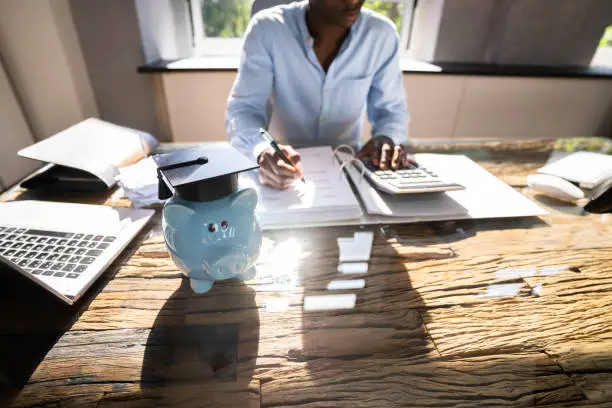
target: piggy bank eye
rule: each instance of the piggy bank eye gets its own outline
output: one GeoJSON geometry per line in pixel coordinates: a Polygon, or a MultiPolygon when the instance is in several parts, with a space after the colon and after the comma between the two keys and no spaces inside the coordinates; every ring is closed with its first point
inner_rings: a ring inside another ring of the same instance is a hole
{"type": "Polygon", "coordinates": [[[227,221],[223,220],[221,223],[221,227],[224,231],[228,228],[228,224],[229,225],[227,221]]]}
{"type": "Polygon", "coordinates": [[[208,231],[212,233],[216,232],[217,228],[216,224],[211,223],[211,224],[208,225],[208,231]]]}

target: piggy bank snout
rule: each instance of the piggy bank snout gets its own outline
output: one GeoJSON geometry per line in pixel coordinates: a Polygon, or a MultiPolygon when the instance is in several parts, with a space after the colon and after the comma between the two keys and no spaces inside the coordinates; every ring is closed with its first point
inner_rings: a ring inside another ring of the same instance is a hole
{"type": "Polygon", "coordinates": [[[243,270],[247,267],[248,261],[247,256],[237,248],[233,248],[232,251],[227,252],[211,263],[209,273],[215,280],[229,279],[243,272],[243,270]]]}

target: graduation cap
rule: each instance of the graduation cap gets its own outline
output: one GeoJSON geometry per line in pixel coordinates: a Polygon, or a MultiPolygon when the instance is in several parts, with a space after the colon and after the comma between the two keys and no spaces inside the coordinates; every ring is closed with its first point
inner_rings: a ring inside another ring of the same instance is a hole
{"type": "Polygon", "coordinates": [[[158,179],[158,198],[164,200],[175,194],[186,200],[193,201],[210,201],[225,197],[235,192],[238,187],[238,177],[239,173],[259,168],[258,164],[237,150],[228,143],[220,143],[209,145],[203,145],[188,149],[170,153],[158,155],[153,157],[158,167],[157,171],[158,179]]]}

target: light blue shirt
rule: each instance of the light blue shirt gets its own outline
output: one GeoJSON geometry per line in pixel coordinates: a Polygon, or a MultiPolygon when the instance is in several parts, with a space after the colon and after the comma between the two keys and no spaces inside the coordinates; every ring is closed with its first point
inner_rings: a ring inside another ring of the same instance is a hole
{"type": "Polygon", "coordinates": [[[313,48],[314,39],[310,36],[306,23],[305,11],[308,1],[302,1],[261,11],[254,16],[247,30],[238,74],[228,100],[226,127],[231,143],[249,157],[256,157],[269,145],[259,136],[259,129],[270,126],[270,110],[274,112],[274,135],[277,140],[295,147],[349,144],[359,149],[365,112],[372,126],[372,136],[384,135],[393,139],[395,143],[406,143],[408,135],[408,114],[402,74],[399,62],[399,40],[394,24],[384,16],[364,8],[326,73],[319,62],[313,48]]]}

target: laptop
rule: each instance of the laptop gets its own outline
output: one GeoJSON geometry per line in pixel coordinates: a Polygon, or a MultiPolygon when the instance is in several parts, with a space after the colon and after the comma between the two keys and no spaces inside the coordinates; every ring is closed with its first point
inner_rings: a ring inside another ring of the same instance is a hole
{"type": "Polygon", "coordinates": [[[30,200],[0,203],[0,263],[21,274],[70,305],[75,303],[139,233],[154,214],[154,210],[147,209],[117,208],[107,206],[30,200]]]}

